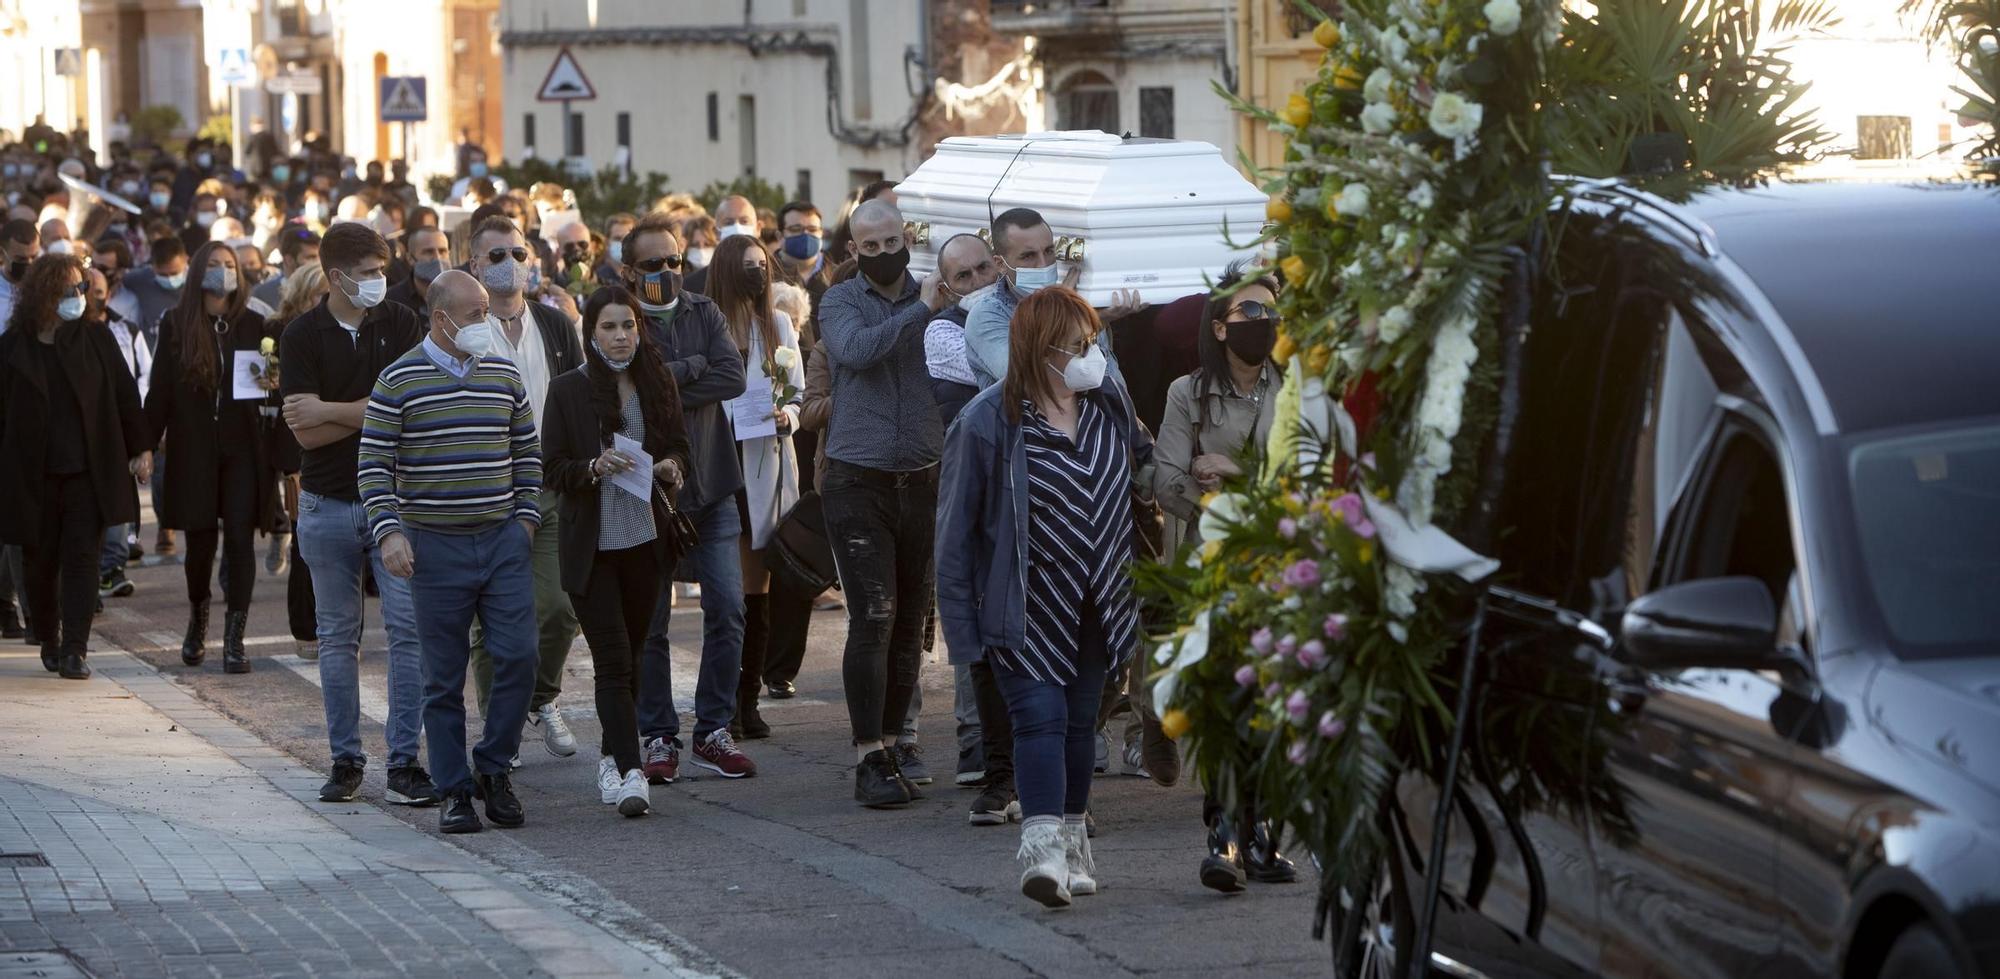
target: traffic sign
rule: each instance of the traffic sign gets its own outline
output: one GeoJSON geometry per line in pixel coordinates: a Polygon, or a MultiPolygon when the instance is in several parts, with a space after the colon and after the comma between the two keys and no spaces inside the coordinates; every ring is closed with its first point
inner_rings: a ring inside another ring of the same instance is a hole
{"type": "Polygon", "coordinates": [[[567,47],[563,47],[559,52],[538,93],[537,100],[545,102],[563,102],[595,99],[596,95],[594,88],[567,47]]]}
{"type": "Polygon", "coordinates": [[[54,70],[56,75],[74,77],[83,74],[81,50],[77,48],[55,48],[54,53],[54,70]]]}
{"type": "Polygon", "coordinates": [[[242,86],[255,84],[256,78],[256,71],[250,60],[250,53],[248,48],[224,48],[218,52],[217,71],[224,84],[232,86],[242,86]]]}
{"type": "Polygon", "coordinates": [[[308,72],[296,72],[269,78],[265,83],[266,91],[273,94],[287,94],[316,96],[323,93],[323,85],[319,76],[308,72]]]}
{"type": "Polygon", "coordinates": [[[380,79],[379,119],[383,122],[421,122],[427,119],[427,80],[422,76],[386,76],[380,79]]]}

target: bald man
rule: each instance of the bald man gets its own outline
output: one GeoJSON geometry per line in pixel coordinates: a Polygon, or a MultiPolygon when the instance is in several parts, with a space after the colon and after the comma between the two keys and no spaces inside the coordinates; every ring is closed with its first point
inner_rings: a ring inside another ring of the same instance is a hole
{"type": "Polygon", "coordinates": [[[849,626],[842,669],[855,754],[855,800],[870,808],[900,807],[917,798],[922,759],[913,736],[899,735],[893,745],[884,743],[885,733],[901,731],[917,683],[924,621],[931,601],[933,565],[932,546],[943,435],[925,361],[924,335],[932,320],[949,305],[937,275],[918,281],[906,271],[910,258],[899,211],[879,199],[861,204],[850,219],[859,274],[827,290],[820,306],[821,339],[832,370],[832,413],[824,452],[829,459],[822,491],[826,527],[847,602],[849,626]]]}
{"type": "Polygon", "coordinates": [[[483,828],[472,799],[484,799],[486,818],[501,828],[522,826],[525,814],[511,787],[511,759],[517,754],[534,687],[537,656],[533,540],[541,522],[541,463],[534,402],[516,364],[497,354],[486,289],[467,273],[451,269],[431,284],[429,332],[419,344],[382,370],[366,405],[356,474],[366,513],[366,538],[377,544],[387,575],[407,582],[419,619],[423,684],[423,724],[442,801],[441,832],[475,833],[483,828]],[[468,766],[464,698],[472,623],[479,623],[492,666],[492,689],[481,737],[468,766]]]}

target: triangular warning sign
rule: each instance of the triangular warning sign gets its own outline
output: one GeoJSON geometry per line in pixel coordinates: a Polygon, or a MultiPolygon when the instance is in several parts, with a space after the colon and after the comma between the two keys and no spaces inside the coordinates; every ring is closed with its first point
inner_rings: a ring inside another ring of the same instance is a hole
{"type": "Polygon", "coordinates": [[[394,83],[389,96],[384,102],[383,111],[389,113],[424,113],[425,109],[423,100],[419,98],[407,77],[400,77],[394,83]]]}
{"type": "Polygon", "coordinates": [[[536,97],[541,101],[565,101],[594,99],[597,94],[568,48],[564,47],[560,50],[536,97]]]}

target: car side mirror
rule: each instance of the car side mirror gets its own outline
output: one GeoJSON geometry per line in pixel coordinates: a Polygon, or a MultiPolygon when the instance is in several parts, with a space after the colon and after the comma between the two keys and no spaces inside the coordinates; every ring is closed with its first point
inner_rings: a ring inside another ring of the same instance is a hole
{"type": "Polygon", "coordinates": [[[1741,576],[1693,580],[1671,585],[1637,599],[1627,609],[1622,620],[1620,643],[1623,659],[1635,666],[1658,669],[1701,667],[1763,669],[1783,662],[1776,641],[1777,610],[1765,584],[1757,578],[1741,576]]]}

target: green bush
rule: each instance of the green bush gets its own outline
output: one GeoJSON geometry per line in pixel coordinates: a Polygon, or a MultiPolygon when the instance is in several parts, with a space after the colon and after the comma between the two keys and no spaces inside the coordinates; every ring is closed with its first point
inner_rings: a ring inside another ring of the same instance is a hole
{"type": "Polygon", "coordinates": [[[153,105],[142,108],[132,115],[130,122],[133,146],[161,146],[165,140],[183,128],[184,120],[178,109],[170,105],[153,105]]]}
{"type": "Polygon", "coordinates": [[[491,173],[505,180],[510,189],[527,190],[537,182],[553,182],[571,191],[574,195],[579,209],[586,221],[599,222],[608,215],[622,211],[637,214],[644,214],[656,199],[668,191],[669,175],[651,171],[635,179],[629,179],[617,168],[608,166],[587,177],[578,179],[551,162],[530,158],[518,164],[492,167],[491,173]]]}
{"type": "Polygon", "coordinates": [[[225,145],[233,145],[233,121],[229,115],[211,115],[203,124],[197,133],[197,137],[207,139],[225,145]]]}
{"type": "Polygon", "coordinates": [[[759,208],[767,208],[775,212],[790,200],[783,185],[769,183],[751,174],[728,182],[715,181],[694,195],[699,203],[712,214],[723,198],[733,195],[743,195],[759,208]]]}

